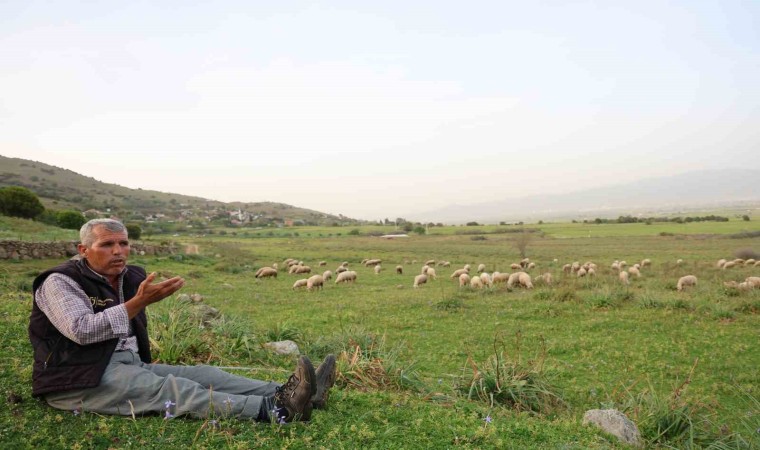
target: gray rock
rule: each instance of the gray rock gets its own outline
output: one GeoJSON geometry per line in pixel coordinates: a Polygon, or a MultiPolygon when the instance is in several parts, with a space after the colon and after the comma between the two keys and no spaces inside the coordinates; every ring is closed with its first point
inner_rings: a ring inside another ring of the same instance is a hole
{"type": "Polygon", "coordinates": [[[194,305],[194,313],[199,317],[201,322],[204,327],[210,325],[212,321],[220,317],[221,315],[220,311],[217,309],[205,304],[200,303],[194,305]]]}
{"type": "Polygon", "coordinates": [[[596,409],[587,411],[584,415],[583,422],[584,425],[591,423],[602,429],[604,431],[615,436],[621,441],[627,444],[637,446],[641,446],[641,438],[640,433],[636,425],[621,412],[613,409],[604,410],[596,409]]]}
{"type": "Polygon", "coordinates": [[[194,293],[190,295],[190,300],[191,300],[195,303],[199,303],[203,301],[204,299],[204,297],[200,294],[198,293],[194,293]]]}
{"type": "Polygon", "coordinates": [[[296,343],[290,340],[285,340],[283,341],[269,342],[264,344],[264,347],[272,350],[276,353],[282,355],[286,355],[293,354],[297,355],[301,353],[296,343]]]}
{"type": "Polygon", "coordinates": [[[180,302],[187,303],[192,302],[192,301],[189,295],[182,293],[184,294],[179,294],[177,297],[177,301],[180,302]]]}

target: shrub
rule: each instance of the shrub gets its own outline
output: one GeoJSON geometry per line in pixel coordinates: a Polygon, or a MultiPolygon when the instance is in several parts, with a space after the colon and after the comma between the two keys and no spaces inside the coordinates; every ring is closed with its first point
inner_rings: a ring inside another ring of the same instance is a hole
{"type": "Polygon", "coordinates": [[[72,229],[77,230],[81,228],[87,220],[81,212],[73,210],[66,210],[62,211],[55,212],[56,223],[59,227],[67,229],[72,229]]]}
{"type": "Polygon", "coordinates": [[[577,295],[575,290],[571,288],[565,287],[565,288],[555,291],[553,296],[553,300],[560,302],[577,301],[577,295]]]}
{"type": "Polygon", "coordinates": [[[128,224],[126,225],[127,233],[130,239],[136,239],[134,240],[140,239],[140,238],[142,234],[142,229],[139,225],[135,224],[128,224]]]}
{"type": "Polygon", "coordinates": [[[8,216],[32,219],[38,217],[45,209],[36,194],[26,188],[18,186],[8,186],[10,187],[0,188],[0,213],[8,216]]]}
{"type": "Polygon", "coordinates": [[[735,253],[735,257],[747,260],[745,259],[760,259],[760,253],[759,253],[754,250],[750,248],[741,248],[743,249],[738,249],[735,253]]]}

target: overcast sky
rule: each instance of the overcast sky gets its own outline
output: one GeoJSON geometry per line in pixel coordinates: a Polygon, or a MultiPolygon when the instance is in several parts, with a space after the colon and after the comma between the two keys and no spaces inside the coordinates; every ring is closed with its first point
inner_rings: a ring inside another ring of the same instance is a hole
{"type": "Polygon", "coordinates": [[[760,167],[760,1],[475,1],[289,2],[216,1],[42,2],[0,1],[0,154],[57,165],[106,182],[227,201],[274,201],[362,219],[404,217],[450,204],[494,201],[505,197],[564,192],[707,168],[760,167]]]}

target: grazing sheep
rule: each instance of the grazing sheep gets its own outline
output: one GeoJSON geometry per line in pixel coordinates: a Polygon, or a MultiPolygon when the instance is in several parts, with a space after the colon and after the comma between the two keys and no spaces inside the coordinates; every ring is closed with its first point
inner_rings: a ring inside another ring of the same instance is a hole
{"type": "Polygon", "coordinates": [[[527,270],[535,269],[536,265],[534,262],[530,262],[527,266],[527,270]]]}
{"type": "Polygon", "coordinates": [[[417,288],[419,285],[424,284],[427,282],[427,275],[423,274],[419,274],[421,275],[416,275],[414,279],[413,288],[417,288]]]}
{"type": "Polygon", "coordinates": [[[300,266],[294,266],[294,272],[291,273],[298,274],[311,273],[312,269],[308,266],[302,265],[298,265],[300,266]]]}
{"type": "Polygon", "coordinates": [[[315,288],[317,288],[322,289],[323,287],[324,282],[324,278],[320,275],[317,274],[312,276],[307,279],[307,290],[311,290],[315,288]]]}
{"type": "Polygon", "coordinates": [[[753,265],[753,267],[757,267],[760,266],[760,260],[756,261],[753,265]]]}
{"type": "Polygon", "coordinates": [[[374,272],[376,275],[380,273],[382,269],[381,265],[379,264],[375,266],[374,267],[374,272]]]}
{"type": "Polygon", "coordinates": [[[533,289],[533,286],[530,275],[524,272],[519,272],[518,279],[519,284],[522,286],[527,289],[533,289]]]}
{"type": "Polygon", "coordinates": [[[339,274],[348,271],[347,267],[343,266],[339,266],[336,270],[336,274],[339,274]]]}
{"type": "Polygon", "coordinates": [[[520,264],[516,263],[512,263],[510,267],[513,270],[519,270],[523,267],[520,264]]]}
{"type": "Polygon", "coordinates": [[[507,287],[508,289],[512,289],[512,288],[516,282],[518,282],[520,272],[515,272],[511,274],[510,274],[507,280],[507,287]]]}
{"type": "Polygon", "coordinates": [[[471,268],[470,264],[465,264],[465,266],[463,267],[469,274],[469,272],[471,269],[471,268]]]}
{"type": "Polygon", "coordinates": [[[651,266],[651,260],[647,258],[646,258],[642,260],[640,264],[641,268],[642,268],[646,267],[651,266]]]}
{"type": "Polygon", "coordinates": [[[635,263],[632,267],[638,270],[641,268],[640,264],[639,263],[635,263]]]}
{"type": "Polygon", "coordinates": [[[737,287],[740,291],[748,291],[753,289],[753,286],[752,286],[748,283],[746,281],[738,284],[737,287]]]}
{"type": "Polygon", "coordinates": [[[679,259],[681,258],[677,259],[676,264],[677,266],[681,266],[683,263],[684,262],[683,259],[679,259]]]}
{"type": "Polygon", "coordinates": [[[297,269],[299,266],[296,264],[289,266],[288,274],[294,274],[297,269]]]}
{"type": "Polygon", "coordinates": [[[736,263],[733,261],[728,261],[723,264],[722,269],[727,269],[732,268],[736,266],[736,263]]]}
{"type": "Polygon", "coordinates": [[[319,267],[326,266],[327,264],[327,262],[325,261],[320,261],[318,264],[319,267]]]}
{"type": "Polygon", "coordinates": [[[508,280],[510,275],[511,274],[507,273],[494,272],[491,278],[492,278],[492,284],[501,283],[506,283],[508,280]]]}
{"type": "Polygon", "coordinates": [[[255,277],[258,278],[265,278],[272,277],[276,278],[277,276],[277,270],[273,268],[269,267],[264,267],[259,269],[256,273],[255,277]]]}
{"type": "Polygon", "coordinates": [[[589,267],[587,271],[587,276],[591,277],[595,276],[596,272],[595,268],[593,267],[589,267]]]}
{"type": "Polygon", "coordinates": [[[587,270],[582,267],[581,268],[580,267],[576,273],[577,278],[584,277],[587,275],[587,270]]]}
{"type": "Polygon", "coordinates": [[[481,264],[483,263],[479,264],[477,269],[477,273],[481,273],[484,272],[486,267],[485,264],[481,264]]]}
{"type": "Polygon", "coordinates": [[[427,261],[423,264],[430,266],[434,266],[437,260],[431,259],[427,261]]]}
{"type": "Polygon", "coordinates": [[[636,267],[634,266],[630,268],[629,267],[628,271],[630,275],[634,275],[635,277],[640,278],[641,276],[640,270],[636,267]]]}
{"type": "Polygon", "coordinates": [[[530,260],[529,258],[525,258],[521,260],[519,264],[520,264],[520,266],[524,268],[528,266],[530,262],[530,260]]]}
{"type": "Polygon", "coordinates": [[[564,273],[570,273],[571,271],[571,264],[566,264],[564,265],[563,265],[562,269],[564,273]]]}
{"type": "Polygon", "coordinates": [[[753,266],[757,261],[755,259],[749,258],[751,259],[747,259],[744,264],[746,266],[753,266]]]}
{"type": "Polygon", "coordinates": [[[753,288],[760,288],[760,277],[754,276],[750,276],[745,279],[745,283],[746,282],[753,288]]]}
{"type": "Polygon", "coordinates": [[[365,261],[369,261],[367,260],[369,259],[365,258],[361,260],[360,264],[363,265],[367,262],[365,261]]]}
{"type": "Polygon", "coordinates": [[[620,269],[619,260],[618,262],[617,260],[613,262],[610,267],[612,271],[619,271],[620,269]]]}
{"type": "Polygon", "coordinates": [[[572,263],[571,268],[571,272],[576,273],[581,267],[580,263],[577,261],[576,261],[572,263]]]}
{"type": "Polygon", "coordinates": [[[425,265],[422,268],[420,273],[423,274],[427,274],[427,272],[430,267],[431,266],[425,265]]]}
{"type": "Polygon", "coordinates": [[[369,259],[363,264],[368,267],[369,267],[377,265],[381,263],[383,261],[380,259],[369,259]]]}
{"type": "Polygon", "coordinates": [[[541,275],[542,276],[537,277],[536,281],[541,281],[546,284],[546,285],[551,286],[553,282],[552,278],[552,274],[549,272],[547,272],[541,275]]]}
{"type": "Polygon", "coordinates": [[[346,267],[347,268],[349,264],[349,262],[345,261],[344,260],[341,264],[342,267],[346,267]]]}
{"type": "Polygon", "coordinates": [[[467,274],[469,271],[466,269],[458,269],[451,274],[450,278],[455,279],[459,279],[462,274],[467,274]]]}
{"type": "Polygon", "coordinates": [[[628,285],[629,283],[629,273],[626,271],[624,270],[619,272],[619,279],[622,284],[628,285]]]}
{"type": "Polygon", "coordinates": [[[325,282],[331,280],[333,275],[331,271],[330,270],[326,270],[322,275],[322,277],[325,282]]]}
{"type": "Polygon", "coordinates": [[[308,282],[308,279],[300,279],[294,282],[292,289],[295,290],[299,288],[306,287],[308,282]]]}
{"type": "Polygon", "coordinates": [[[468,273],[464,272],[459,277],[459,284],[460,288],[463,287],[467,286],[470,282],[470,277],[468,273]]]}
{"type": "Polygon", "coordinates": [[[437,278],[435,269],[431,267],[429,267],[426,273],[427,276],[433,280],[437,280],[435,279],[437,278]]]}
{"type": "Polygon", "coordinates": [[[725,259],[719,259],[716,265],[717,268],[723,268],[723,265],[728,261],[725,259]]]}
{"type": "Polygon", "coordinates": [[[450,267],[450,263],[449,261],[445,261],[440,265],[443,267],[450,267]]]}
{"type": "Polygon", "coordinates": [[[481,289],[483,288],[483,284],[482,279],[478,276],[473,276],[470,281],[470,287],[474,289],[481,289]]]}
{"type": "Polygon", "coordinates": [[[485,286],[490,287],[488,288],[492,287],[493,283],[491,278],[488,273],[484,272],[480,274],[480,276],[481,280],[485,286]]]}
{"type": "Polygon", "coordinates": [[[278,265],[275,261],[271,267],[275,269],[276,270],[278,269],[278,265]]]}
{"type": "Polygon", "coordinates": [[[353,283],[356,279],[356,275],[357,275],[355,271],[345,271],[337,275],[335,283],[337,284],[340,283],[353,283]]]}
{"type": "Polygon", "coordinates": [[[737,265],[743,265],[745,262],[745,260],[740,258],[736,258],[738,259],[734,259],[733,262],[737,265]]]}
{"type": "Polygon", "coordinates": [[[685,287],[690,286],[696,286],[697,284],[697,277],[692,275],[687,275],[680,278],[677,283],[677,289],[678,291],[682,291],[685,287]]]}
{"type": "Polygon", "coordinates": [[[396,268],[396,273],[400,275],[403,273],[403,267],[401,265],[397,265],[396,268]]]}

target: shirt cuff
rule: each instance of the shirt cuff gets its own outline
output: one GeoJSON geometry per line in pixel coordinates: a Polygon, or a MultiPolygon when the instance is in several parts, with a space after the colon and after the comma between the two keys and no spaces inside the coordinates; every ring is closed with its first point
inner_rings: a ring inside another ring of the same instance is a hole
{"type": "Polygon", "coordinates": [[[129,320],[127,311],[125,306],[122,304],[117,306],[108,308],[102,312],[111,326],[112,332],[116,335],[121,335],[125,336],[128,335],[129,329],[129,320]]]}

